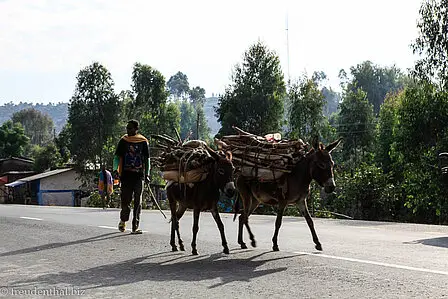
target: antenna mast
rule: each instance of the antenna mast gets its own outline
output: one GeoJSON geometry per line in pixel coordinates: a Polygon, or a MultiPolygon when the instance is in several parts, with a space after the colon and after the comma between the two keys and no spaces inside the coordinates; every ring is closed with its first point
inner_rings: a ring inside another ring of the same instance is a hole
{"type": "Polygon", "coordinates": [[[288,17],[288,13],[286,16],[286,30],[287,48],[287,64],[288,80],[288,84],[290,81],[290,69],[289,52],[289,32],[288,17]]]}

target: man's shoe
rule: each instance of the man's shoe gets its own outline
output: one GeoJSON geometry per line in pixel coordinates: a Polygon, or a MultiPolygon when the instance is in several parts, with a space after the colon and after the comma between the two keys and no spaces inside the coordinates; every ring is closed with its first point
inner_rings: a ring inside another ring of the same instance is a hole
{"type": "Polygon", "coordinates": [[[118,228],[120,232],[124,232],[126,228],[126,223],[122,221],[120,221],[118,225],[118,228]]]}
{"type": "Polygon", "coordinates": [[[142,234],[142,230],[138,229],[133,229],[131,233],[132,234],[142,234]]]}

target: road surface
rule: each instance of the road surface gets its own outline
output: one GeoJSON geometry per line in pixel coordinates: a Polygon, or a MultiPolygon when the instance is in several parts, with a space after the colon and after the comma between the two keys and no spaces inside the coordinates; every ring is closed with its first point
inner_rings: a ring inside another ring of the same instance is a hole
{"type": "MultiPolygon", "coordinates": [[[[187,252],[172,252],[169,243],[170,223],[157,211],[143,210],[141,223],[142,235],[117,232],[119,210],[113,209],[0,205],[0,298],[57,296],[69,295],[84,298],[448,298],[448,227],[442,226],[326,219],[315,219],[315,227],[324,249],[321,253],[316,251],[304,218],[285,217],[279,236],[280,252],[271,252],[271,242],[275,218],[271,216],[251,215],[250,222],[257,241],[257,247],[241,250],[237,243],[237,222],[232,222],[233,215],[221,213],[230,249],[230,255],[223,254],[218,230],[209,212],[201,214],[197,245],[199,256],[191,256],[191,238],[192,214],[188,211],[181,221],[181,232],[187,252]]],[[[250,246],[246,233],[245,241],[250,246]]]]}

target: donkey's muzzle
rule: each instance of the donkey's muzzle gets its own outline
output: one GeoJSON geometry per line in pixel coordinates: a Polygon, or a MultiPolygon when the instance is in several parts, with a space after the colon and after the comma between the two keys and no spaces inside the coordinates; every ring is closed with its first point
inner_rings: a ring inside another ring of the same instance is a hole
{"type": "Polygon", "coordinates": [[[324,184],[324,191],[327,193],[332,193],[335,189],[335,182],[333,178],[331,178],[327,180],[324,184]]]}
{"type": "Polygon", "coordinates": [[[226,184],[224,189],[224,193],[225,193],[227,197],[233,197],[235,195],[236,191],[235,186],[233,182],[230,182],[226,184]]]}

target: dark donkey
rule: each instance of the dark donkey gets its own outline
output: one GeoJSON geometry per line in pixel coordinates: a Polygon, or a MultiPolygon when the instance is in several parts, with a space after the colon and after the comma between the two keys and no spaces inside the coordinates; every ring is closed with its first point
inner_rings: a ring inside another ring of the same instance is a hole
{"type": "Polygon", "coordinates": [[[243,250],[247,248],[243,240],[243,225],[245,225],[249,234],[252,246],[255,247],[256,243],[254,236],[249,227],[248,220],[251,213],[257,208],[259,204],[278,206],[277,216],[275,224],[275,232],[272,239],[273,243],[273,250],[278,251],[279,249],[277,241],[279,230],[281,226],[283,214],[286,207],[288,205],[297,203],[301,213],[305,218],[310,229],[317,250],[323,250],[315,231],[313,221],[309,213],[306,200],[310,190],[310,184],[313,179],[328,193],[334,192],[335,184],[333,177],[333,167],[334,163],[330,153],[340,143],[341,138],[326,147],[315,140],[313,143],[313,147],[300,162],[299,161],[291,173],[286,174],[276,182],[260,182],[246,179],[240,176],[237,180],[237,186],[243,205],[243,211],[239,218],[238,242],[243,250]]]}
{"type": "Polygon", "coordinates": [[[220,196],[219,189],[229,197],[233,197],[236,191],[233,179],[234,166],[231,162],[232,158],[230,151],[225,154],[215,152],[211,149],[209,149],[210,154],[215,158],[215,162],[212,162],[208,167],[209,174],[205,180],[194,184],[191,188],[189,184],[179,183],[171,183],[167,189],[167,194],[170,205],[172,219],[171,230],[171,239],[170,244],[173,251],[177,251],[177,247],[175,243],[175,231],[177,234],[180,250],[185,251],[179,230],[179,221],[183,215],[187,208],[193,209],[194,214],[192,248],[192,254],[197,256],[196,239],[199,228],[199,216],[201,211],[210,210],[221,234],[222,245],[224,248],[223,252],[228,254],[229,250],[224,231],[224,226],[220,218],[217,205],[220,196]]]}

